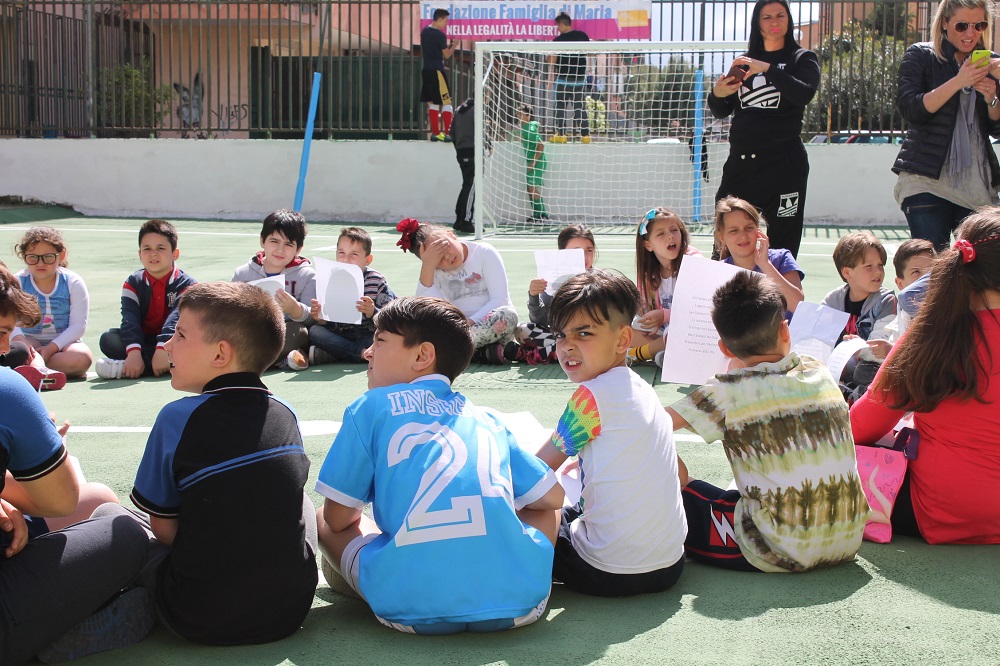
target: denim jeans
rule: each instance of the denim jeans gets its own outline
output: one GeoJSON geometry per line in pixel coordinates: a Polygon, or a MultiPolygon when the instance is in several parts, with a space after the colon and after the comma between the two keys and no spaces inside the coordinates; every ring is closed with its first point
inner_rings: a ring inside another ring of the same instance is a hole
{"type": "Polygon", "coordinates": [[[366,349],[372,345],[373,339],[373,332],[365,326],[345,326],[335,331],[322,324],[316,324],[309,329],[309,335],[310,343],[330,354],[339,362],[350,362],[359,363],[364,361],[362,355],[366,349]]]}
{"type": "Polygon", "coordinates": [[[901,206],[910,229],[911,237],[931,241],[939,252],[950,247],[951,234],[966,216],[972,213],[971,210],[929,193],[920,193],[907,197],[902,201],[901,206]]]}

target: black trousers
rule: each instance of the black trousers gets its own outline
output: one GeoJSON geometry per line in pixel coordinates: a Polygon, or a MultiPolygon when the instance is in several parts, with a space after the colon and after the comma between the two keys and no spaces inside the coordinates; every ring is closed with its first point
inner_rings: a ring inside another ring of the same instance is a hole
{"type": "Polygon", "coordinates": [[[771,249],[787,248],[796,258],[801,242],[809,167],[806,151],[800,140],[795,140],[764,147],[748,148],[733,144],[723,170],[722,179],[716,195],[716,201],[730,194],[748,201],[762,211],[767,224],[766,230],[771,249]]]}
{"type": "Polygon", "coordinates": [[[456,156],[462,175],[462,188],[458,197],[455,210],[456,222],[465,222],[472,223],[474,219],[474,206],[475,194],[474,189],[475,167],[474,157],[475,153],[475,148],[456,148],[456,156]]]}

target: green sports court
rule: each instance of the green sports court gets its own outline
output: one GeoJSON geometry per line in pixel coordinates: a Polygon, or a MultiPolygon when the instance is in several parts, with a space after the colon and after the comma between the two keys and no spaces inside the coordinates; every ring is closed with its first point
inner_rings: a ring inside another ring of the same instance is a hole
{"type": "MultiPolygon", "coordinates": [[[[363,602],[333,594],[322,580],[304,628],[286,640],[262,646],[211,648],[188,643],[159,628],[136,647],[86,658],[82,664],[318,665],[323,664],[643,664],[1000,664],[1000,556],[992,546],[930,546],[918,540],[898,537],[890,544],[864,543],[855,563],[799,575],[734,573],[689,562],[679,584],[665,593],[625,599],[588,598],[555,585],[546,615],[535,625],[509,633],[424,637],[404,635],[381,626],[363,602]]],[[[58,419],[70,419],[69,450],[80,459],[87,479],[109,485],[126,504],[148,431],[162,405],[179,397],[166,378],[106,381],[92,377],[41,397],[58,419]]],[[[48,223],[63,231],[69,250],[69,267],[84,278],[90,292],[90,319],[85,341],[99,358],[98,336],[119,322],[122,280],[139,266],[136,234],[141,220],[82,217],[66,209],[50,207],[0,208],[0,259],[15,271],[23,267],[12,247],[29,226],[48,223]]],[[[346,406],[367,388],[363,365],[323,365],[300,372],[268,372],[263,381],[298,411],[312,465],[308,488],[315,503],[321,498],[310,490],[346,406]]],[[[477,404],[508,412],[530,412],[546,429],[554,425],[574,388],[557,366],[471,366],[455,386],[477,404]]],[[[180,266],[199,281],[225,280],[258,249],[259,221],[171,220],[179,230],[180,266]]],[[[807,301],[816,302],[839,283],[830,254],[844,227],[808,227],[799,257],[807,301]]],[[[505,235],[486,239],[499,249],[506,264],[513,302],[525,319],[527,283],[534,275],[533,250],[555,248],[554,233],[527,236],[505,235]]],[[[374,240],[374,268],[382,272],[397,295],[413,295],[420,263],[394,246],[399,235],[389,225],[366,225],[374,240]]],[[[725,486],[731,478],[723,450],[683,431],[677,435],[677,447],[694,477],[725,486]]],[[[634,277],[634,236],[620,231],[597,236],[598,265],[634,277]]],[[[333,258],[340,223],[311,223],[303,255],[333,258]]],[[[636,370],[653,384],[665,406],[690,388],[659,383],[657,368],[650,365],[636,370]]],[[[890,251],[910,235],[905,228],[873,229],[890,251]]],[[[708,235],[695,235],[694,245],[707,254],[712,243],[708,235]]],[[[261,525],[260,539],[267,539],[267,525],[261,525]]],[[[985,489],[982,501],[996,501],[985,489]]],[[[530,450],[542,442],[524,442],[530,450]]]]}

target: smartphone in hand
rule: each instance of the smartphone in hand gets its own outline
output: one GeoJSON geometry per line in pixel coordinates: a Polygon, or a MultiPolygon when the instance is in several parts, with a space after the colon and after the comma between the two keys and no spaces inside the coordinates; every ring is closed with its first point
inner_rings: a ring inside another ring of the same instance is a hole
{"type": "Polygon", "coordinates": [[[991,55],[991,51],[987,50],[974,50],[970,57],[973,65],[984,67],[989,65],[991,55]]]}
{"type": "Polygon", "coordinates": [[[729,71],[726,78],[734,78],[741,82],[745,80],[749,69],[748,65],[740,65],[734,64],[729,71]]]}

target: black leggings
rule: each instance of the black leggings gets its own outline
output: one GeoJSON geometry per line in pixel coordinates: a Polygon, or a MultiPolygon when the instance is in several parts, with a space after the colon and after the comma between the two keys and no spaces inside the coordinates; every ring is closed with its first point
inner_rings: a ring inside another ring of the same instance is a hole
{"type": "Polygon", "coordinates": [[[915,517],[911,495],[910,473],[908,469],[898,493],[891,516],[891,523],[894,535],[898,535],[923,538],[921,534],[915,517]]]}

